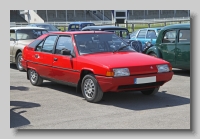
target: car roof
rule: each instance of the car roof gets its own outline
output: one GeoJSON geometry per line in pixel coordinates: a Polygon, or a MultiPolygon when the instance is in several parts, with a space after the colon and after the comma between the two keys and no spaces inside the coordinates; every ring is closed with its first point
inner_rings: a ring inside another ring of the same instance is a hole
{"type": "Polygon", "coordinates": [[[117,29],[128,30],[126,28],[115,26],[87,26],[82,29],[117,29]]]}
{"type": "Polygon", "coordinates": [[[182,24],[175,24],[166,26],[161,29],[163,30],[171,29],[182,28],[190,28],[190,23],[184,23],[182,24]]]}
{"type": "Polygon", "coordinates": [[[91,23],[95,24],[92,22],[73,22],[69,24],[81,24],[85,23],[88,24],[86,23],[91,23]]]}
{"type": "Polygon", "coordinates": [[[138,30],[141,30],[146,29],[150,30],[154,29],[152,30],[162,29],[164,27],[154,27],[150,28],[143,28],[138,30]]]}
{"type": "Polygon", "coordinates": [[[97,33],[106,34],[112,34],[112,32],[100,31],[68,31],[64,32],[51,32],[47,34],[62,34],[60,35],[68,34],[72,35],[77,34],[93,34],[97,33]]]}
{"type": "Polygon", "coordinates": [[[38,27],[11,27],[10,29],[18,30],[19,29],[41,29],[46,30],[46,29],[38,27]]]}

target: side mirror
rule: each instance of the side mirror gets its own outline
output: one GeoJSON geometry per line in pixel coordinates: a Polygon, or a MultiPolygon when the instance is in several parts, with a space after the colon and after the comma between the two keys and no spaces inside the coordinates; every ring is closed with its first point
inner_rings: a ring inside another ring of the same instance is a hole
{"type": "Polygon", "coordinates": [[[71,55],[71,50],[66,49],[62,49],[64,50],[61,50],[61,54],[64,55],[71,55]]]}

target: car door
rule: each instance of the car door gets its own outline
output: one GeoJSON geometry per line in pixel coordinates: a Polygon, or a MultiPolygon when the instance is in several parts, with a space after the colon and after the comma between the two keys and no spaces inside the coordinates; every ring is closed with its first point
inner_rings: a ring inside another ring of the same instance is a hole
{"type": "Polygon", "coordinates": [[[52,56],[54,46],[56,43],[57,37],[59,36],[55,35],[52,35],[48,36],[42,41],[37,45],[35,51],[33,51],[31,52],[32,58],[32,63],[29,64],[30,67],[34,67],[37,72],[38,72],[40,76],[48,78],[53,78],[52,66],[53,60],[53,54],[52,56]]]}
{"type": "Polygon", "coordinates": [[[180,29],[178,35],[179,33],[178,37],[178,41],[176,47],[176,66],[180,68],[186,69],[190,69],[190,29],[180,29]]]}
{"type": "Polygon", "coordinates": [[[163,32],[162,41],[158,46],[158,48],[160,51],[163,59],[170,62],[174,67],[175,65],[175,52],[176,44],[177,30],[173,30],[174,29],[170,30],[165,30],[167,31],[163,32]]]}
{"type": "Polygon", "coordinates": [[[16,61],[14,59],[15,57],[15,53],[13,52],[14,50],[14,48],[17,43],[16,40],[17,42],[16,37],[15,30],[10,30],[10,61],[12,62],[16,61]]]}
{"type": "Polygon", "coordinates": [[[144,45],[146,41],[146,37],[147,31],[145,28],[144,30],[140,30],[138,34],[137,35],[136,40],[140,41],[142,44],[143,45],[144,45]]]}
{"type": "Polygon", "coordinates": [[[146,35],[146,39],[145,42],[149,41],[150,42],[153,44],[155,44],[157,38],[156,31],[154,30],[148,30],[146,35]]]}
{"type": "Polygon", "coordinates": [[[76,58],[71,56],[72,55],[62,55],[61,52],[64,49],[70,50],[72,54],[73,52],[74,54],[74,49],[71,36],[65,35],[60,35],[57,42],[53,56],[53,67],[52,67],[55,79],[65,82],[72,83],[77,83],[77,80],[76,75],[78,74],[74,69],[76,61],[76,58]]]}

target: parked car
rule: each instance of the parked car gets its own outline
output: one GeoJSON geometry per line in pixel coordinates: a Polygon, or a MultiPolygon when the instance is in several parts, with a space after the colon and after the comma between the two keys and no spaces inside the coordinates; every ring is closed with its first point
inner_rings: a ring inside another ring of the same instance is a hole
{"type": "Polygon", "coordinates": [[[47,32],[54,32],[61,31],[61,30],[54,26],[55,25],[44,23],[33,23],[26,26],[31,27],[38,27],[45,28],[45,29],[49,31],[47,32]]]}
{"type": "Polygon", "coordinates": [[[47,30],[43,28],[33,27],[13,27],[11,28],[10,29],[10,62],[12,63],[16,63],[17,68],[19,71],[23,71],[23,67],[21,65],[21,60],[23,48],[28,44],[32,42],[33,40],[42,35],[48,33],[48,31],[47,30]]]}
{"type": "Polygon", "coordinates": [[[68,31],[79,31],[83,28],[87,26],[95,26],[95,24],[91,22],[74,22],[70,23],[68,27],[68,31]]]}
{"type": "Polygon", "coordinates": [[[175,24],[177,25],[173,25],[165,26],[160,32],[155,45],[149,48],[146,52],[146,54],[151,55],[156,57],[161,58],[171,63],[172,65],[172,67],[177,68],[183,69],[190,70],[190,24],[175,24]]]}
{"type": "Polygon", "coordinates": [[[81,89],[83,95],[88,102],[97,102],[101,100],[104,92],[116,92],[128,90],[135,90],[140,91],[145,95],[151,95],[157,93],[160,86],[172,79],[173,73],[170,63],[164,60],[143,54],[137,52],[128,45],[114,33],[102,31],[76,31],[72,32],[52,33],[42,35],[24,48],[23,53],[22,65],[27,72],[27,76],[33,86],[41,85],[44,79],[77,87],[77,90],[81,89]]]}
{"type": "Polygon", "coordinates": [[[143,47],[147,41],[148,43],[148,41],[152,43],[153,44],[155,44],[157,37],[161,29],[161,27],[156,27],[158,28],[146,28],[140,29],[136,31],[134,31],[134,32],[130,34],[130,41],[139,41],[142,43],[143,47]]]}
{"type": "Polygon", "coordinates": [[[85,27],[81,30],[84,31],[104,31],[113,32],[124,40],[128,43],[129,43],[130,36],[129,33],[128,29],[124,28],[125,27],[111,26],[88,26],[86,27],[85,27]]]}

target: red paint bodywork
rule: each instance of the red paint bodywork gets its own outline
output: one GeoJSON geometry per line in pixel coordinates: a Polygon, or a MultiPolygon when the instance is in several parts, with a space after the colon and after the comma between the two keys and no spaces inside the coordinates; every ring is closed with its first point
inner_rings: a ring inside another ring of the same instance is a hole
{"type": "MultiPolygon", "coordinates": [[[[74,34],[84,34],[91,33],[91,31],[78,32],[74,31],[75,32],[69,32],[49,33],[52,34],[57,34],[68,35],[72,36],[72,40],[74,47],[74,51],[77,56],[73,58],[69,56],[59,55],[46,53],[42,52],[38,52],[28,46],[25,47],[23,51],[23,56],[22,65],[24,68],[26,70],[30,68],[34,69],[38,72],[40,76],[45,77],[51,79],[72,83],[76,86],[81,78],[81,72],[85,70],[92,72],[95,76],[103,92],[111,91],[116,92],[126,90],[141,90],[160,86],[172,79],[173,73],[172,71],[165,73],[158,73],[156,65],[163,64],[168,64],[169,67],[171,67],[170,63],[164,60],[143,54],[136,52],[108,52],[92,54],[83,55],[79,55],[74,38],[74,34]],[[156,76],[156,82],[163,82],[158,85],[145,86],[141,87],[132,87],[119,89],[118,86],[129,86],[134,85],[134,78],[147,77],[151,76],[156,76]],[[113,71],[113,68],[129,68],[130,76],[124,77],[107,77],[105,72],[113,71]],[[38,59],[34,57],[37,54],[41,57],[38,59]],[[55,61],[52,59],[56,58],[59,60],[55,61]],[[153,69],[150,68],[152,65],[153,69]]],[[[39,37],[38,39],[44,39],[48,34],[39,37]]],[[[108,32],[103,32],[99,31],[98,33],[110,33],[108,32]]]]}

